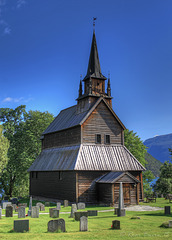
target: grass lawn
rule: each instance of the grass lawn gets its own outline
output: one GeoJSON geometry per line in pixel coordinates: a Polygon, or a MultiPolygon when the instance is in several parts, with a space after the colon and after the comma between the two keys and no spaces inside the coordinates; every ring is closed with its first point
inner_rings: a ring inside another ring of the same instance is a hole
{"type": "MultiPolygon", "coordinates": [[[[161,198],[157,198],[156,200],[156,204],[155,202],[143,203],[143,202],[139,204],[142,205],[146,205],[144,206],[148,205],[154,207],[160,207],[164,208],[164,206],[171,206],[172,209],[172,201],[170,204],[168,199],[161,198]]],[[[146,199],[145,200],[146,202],[146,199]]]]}
{"type": "MultiPolygon", "coordinates": [[[[48,214],[40,214],[40,218],[25,218],[29,219],[30,229],[29,233],[18,233],[10,232],[13,228],[13,221],[18,219],[18,216],[14,216],[13,218],[7,218],[3,217],[0,220],[0,239],[7,240],[17,240],[22,238],[22,240],[29,239],[33,239],[37,240],[44,239],[48,240],[55,239],[97,239],[101,240],[108,239],[122,239],[126,240],[131,239],[146,239],[150,240],[167,239],[172,239],[172,228],[163,228],[159,227],[162,223],[167,221],[172,220],[172,216],[164,216],[164,211],[140,212],[126,212],[126,217],[122,217],[120,218],[113,215],[113,212],[100,212],[97,217],[88,217],[88,232],[79,232],[79,222],[75,221],[69,217],[68,219],[69,214],[60,214],[60,218],[64,218],[66,223],[66,233],[47,233],[47,227],[48,221],[52,220],[48,214]],[[113,220],[121,220],[121,230],[112,230],[111,225],[113,220]],[[130,219],[134,216],[138,216],[142,219],[130,219]]],[[[92,209],[103,210],[102,207],[91,207],[86,209],[92,209]]],[[[70,212],[70,207],[64,209],[63,206],[61,212],[68,211],[70,212]]],[[[168,205],[158,200],[157,204],[161,204],[155,206],[163,206],[162,204],[168,205]]],[[[46,212],[48,212],[48,208],[46,208],[46,212]]],[[[151,205],[150,203],[145,205],[151,205]]],[[[111,209],[109,208],[103,208],[106,209],[111,209]]]]}

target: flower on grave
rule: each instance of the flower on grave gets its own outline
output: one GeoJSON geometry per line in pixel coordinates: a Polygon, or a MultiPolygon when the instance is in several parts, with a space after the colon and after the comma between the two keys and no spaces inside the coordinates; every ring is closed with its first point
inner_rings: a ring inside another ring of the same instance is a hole
{"type": "Polygon", "coordinates": [[[28,214],[25,215],[28,216],[28,214]]]}
{"type": "Polygon", "coordinates": [[[111,229],[113,226],[114,225],[111,225],[111,229]]]}

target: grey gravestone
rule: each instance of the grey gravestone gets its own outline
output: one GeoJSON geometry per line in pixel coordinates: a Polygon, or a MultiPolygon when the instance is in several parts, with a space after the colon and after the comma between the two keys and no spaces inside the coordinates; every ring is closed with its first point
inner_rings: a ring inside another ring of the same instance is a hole
{"type": "Polygon", "coordinates": [[[45,205],[42,203],[37,203],[36,206],[38,206],[40,211],[45,211],[45,205]]]}
{"type": "Polygon", "coordinates": [[[166,215],[170,215],[171,213],[171,207],[169,206],[165,206],[164,209],[164,214],[166,215]]]}
{"type": "Polygon", "coordinates": [[[118,209],[117,214],[120,218],[120,216],[125,216],[124,201],[123,195],[123,191],[122,182],[120,182],[119,193],[119,205],[118,209]]]}
{"type": "Polygon", "coordinates": [[[5,213],[6,217],[13,217],[13,207],[9,205],[10,206],[6,206],[6,215],[5,213]]]}
{"type": "Polygon", "coordinates": [[[55,220],[52,220],[48,222],[48,232],[59,232],[57,231],[61,232],[65,232],[66,231],[65,226],[65,220],[63,219],[59,219],[55,220]]]}
{"type": "Polygon", "coordinates": [[[58,210],[55,208],[50,208],[49,211],[49,216],[53,218],[59,218],[59,210],[58,210]]]}
{"type": "Polygon", "coordinates": [[[76,204],[72,204],[71,209],[71,213],[70,218],[74,218],[74,214],[77,210],[77,208],[76,204]]]}
{"type": "Polygon", "coordinates": [[[85,209],[85,203],[80,202],[78,204],[77,202],[77,207],[78,211],[80,209],[85,209]]]}
{"type": "Polygon", "coordinates": [[[39,218],[39,207],[35,206],[33,208],[32,206],[31,213],[31,217],[34,218],[39,218]]]}
{"type": "Polygon", "coordinates": [[[18,210],[18,218],[25,218],[25,207],[19,207],[18,210]]]}
{"type": "Polygon", "coordinates": [[[3,202],[2,204],[2,208],[5,209],[6,209],[7,205],[11,205],[13,203],[9,202],[3,202]]]}
{"type": "Polygon", "coordinates": [[[68,200],[64,200],[64,207],[68,207],[68,203],[69,204],[68,200]]]}
{"type": "Polygon", "coordinates": [[[88,210],[87,213],[88,211],[88,216],[97,216],[98,214],[97,210],[88,210]]]}
{"type": "Polygon", "coordinates": [[[15,210],[16,212],[17,206],[16,204],[12,204],[14,212],[15,210]]]}
{"type": "Polygon", "coordinates": [[[114,215],[117,215],[118,211],[118,208],[114,208],[114,215]]]}
{"type": "Polygon", "coordinates": [[[112,222],[112,228],[115,229],[120,229],[120,221],[116,220],[115,220],[113,221],[112,222]]]}
{"type": "Polygon", "coordinates": [[[88,231],[88,218],[86,216],[82,216],[80,219],[80,231],[88,231]]]}
{"type": "Polygon", "coordinates": [[[61,203],[59,202],[56,203],[56,208],[57,210],[61,210],[61,203]]]}
{"type": "Polygon", "coordinates": [[[45,206],[48,207],[50,206],[50,203],[49,202],[45,202],[45,206]]]}
{"type": "Polygon", "coordinates": [[[0,208],[0,220],[2,217],[2,208],[0,208]]]}
{"type": "Polygon", "coordinates": [[[118,209],[117,214],[118,217],[126,216],[126,212],[125,209],[120,209],[122,210],[118,209]]]}
{"type": "Polygon", "coordinates": [[[80,218],[83,216],[88,217],[88,212],[86,211],[82,212],[76,212],[74,213],[75,217],[76,222],[77,221],[80,221],[80,218]]]}
{"type": "Polygon", "coordinates": [[[172,228],[172,220],[170,220],[169,223],[169,228],[172,228]]]}
{"type": "Polygon", "coordinates": [[[29,231],[29,220],[14,220],[14,231],[17,232],[24,232],[29,231]]]}
{"type": "Polygon", "coordinates": [[[23,207],[27,208],[27,203],[20,203],[19,202],[18,207],[23,207]]]}
{"type": "Polygon", "coordinates": [[[28,212],[28,216],[31,216],[32,203],[32,196],[30,196],[29,208],[28,212]]]}

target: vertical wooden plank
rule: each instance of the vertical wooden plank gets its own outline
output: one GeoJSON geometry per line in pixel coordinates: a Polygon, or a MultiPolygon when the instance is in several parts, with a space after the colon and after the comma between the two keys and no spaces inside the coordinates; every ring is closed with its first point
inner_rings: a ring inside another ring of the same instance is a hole
{"type": "Polygon", "coordinates": [[[136,193],[137,199],[137,204],[139,204],[139,185],[138,183],[136,188],[137,188],[136,192],[137,190],[137,195],[136,193]]]}
{"type": "Polygon", "coordinates": [[[114,204],[114,184],[112,184],[112,204],[114,204]]]}
{"type": "Polygon", "coordinates": [[[142,171],[140,174],[141,188],[142,195],[141,193],[142,197],[142,200],[144,200],[144,195],[143,186],[143,182],[142,171]]]}
{"type": "Polygon", "coordinates": [[[78,173],[76,171],[76,203],[78,203],[78,173]]]}

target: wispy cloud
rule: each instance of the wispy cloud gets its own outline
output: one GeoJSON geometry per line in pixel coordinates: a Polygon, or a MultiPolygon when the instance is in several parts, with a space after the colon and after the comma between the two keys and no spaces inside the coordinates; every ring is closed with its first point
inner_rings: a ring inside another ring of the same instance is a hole
{"type": "Polygon", "coordinates": [[[32,98],[31,97],[26,99],[27,98],[21,97],[17,98],[7,97],[1,101],[4,103],[17,103],[21,102],[26,103],[32,100],[34,99],[32,98]]]}
{"type": "Polygon", "coordinates": [[[21,8],[22,6],[26,4],[26,0],[17,0],[17,9],[21,8]]]}

